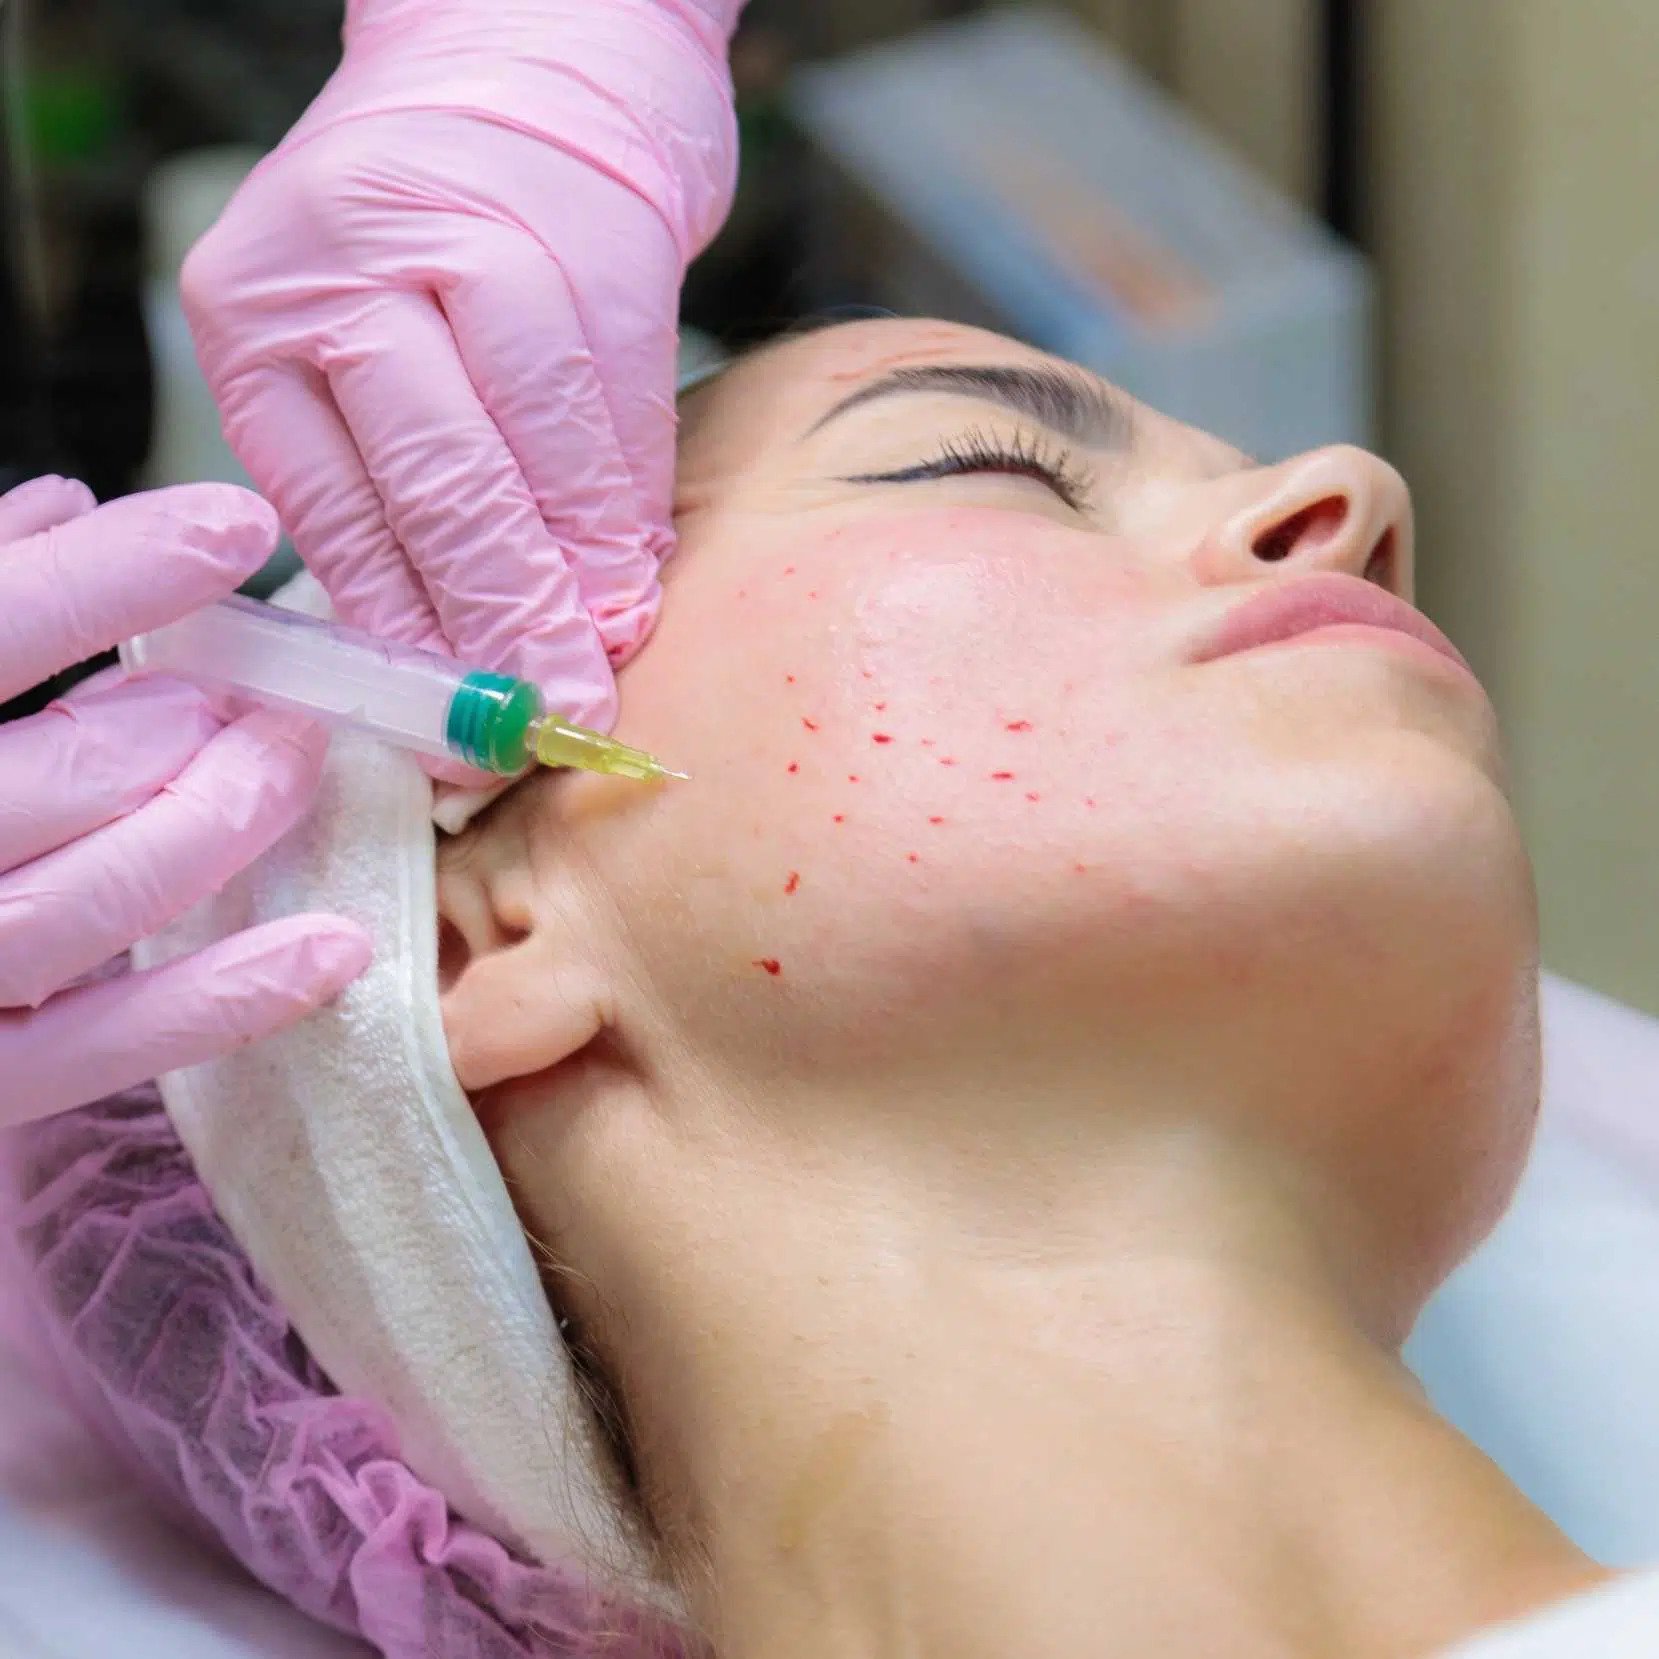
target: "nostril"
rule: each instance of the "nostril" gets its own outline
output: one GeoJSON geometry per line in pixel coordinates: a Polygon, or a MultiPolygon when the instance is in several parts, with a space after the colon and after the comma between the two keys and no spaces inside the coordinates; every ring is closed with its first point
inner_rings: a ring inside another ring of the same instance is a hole
{"type": "Polygon", "coordinates": [[[1365,579],[1385,588],[1392,590],[1395,578],[1395,530],[1391,527],[1380,536],[1368,560],[1363,573],[1365,579]]]}
{"type": "Polygon", "coordinates": [[[1316,501],[1285,518],[1258,537],[1252,544],[1252,554],[1265,562],[1278,562],[1298,551],[1311,551],[1323,545],[1339,533],[1348,516],[1349,504],[1347,496],[1335,495],[1316,501]]]}

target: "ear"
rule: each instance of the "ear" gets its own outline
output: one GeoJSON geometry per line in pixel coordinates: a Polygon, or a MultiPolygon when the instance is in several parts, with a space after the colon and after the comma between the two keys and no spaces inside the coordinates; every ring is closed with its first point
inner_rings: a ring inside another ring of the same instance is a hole
{"type": "Polygon", "coordinates": [[[441,1013],[453,1068],[463,1089],[472,1094],[506,1081],[547,1071],[578,1053],[604,1029],[609,1001],[602,976],[587,961],[580,938],[565,938],[554,914],[535,907],[501,903],[486,880],[463,877],[439,881],[439,976],[441,1013]]]}

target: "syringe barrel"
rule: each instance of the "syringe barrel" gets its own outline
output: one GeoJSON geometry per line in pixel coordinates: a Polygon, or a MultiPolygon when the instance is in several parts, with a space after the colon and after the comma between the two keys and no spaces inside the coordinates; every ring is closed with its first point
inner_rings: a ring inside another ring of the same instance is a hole
{"type": "Polygon", "coordinates": [[[436,654],[378,639],[360,631],[233,595],[124,644],[120,655],[128,667],[170,672],[195,683],[249,695],[261,703],[291,709],[336,727],[358,729],[428,756],[456,758],[448,737],[451,705],[469,670],[436,654]]]}

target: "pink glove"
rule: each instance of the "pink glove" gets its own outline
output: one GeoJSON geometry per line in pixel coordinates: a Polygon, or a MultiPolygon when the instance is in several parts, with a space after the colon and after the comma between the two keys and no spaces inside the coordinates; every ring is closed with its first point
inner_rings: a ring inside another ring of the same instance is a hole
{"type": "Polygon", "coordinates": [[[742,0],[348,0],[343,62],[296,127],[251,176],[184,265],[183,302],[230,441],[346,620],[371,631],[535,680],[559,711],[594,726],[615,720],[613,669],[646,638],[659,605],[657,565],[670,549],[678,295],[685,268],[722,222],[735,181],[736,135],[725,49],[742,0]]]}
{"type": "MultiPolygon", "coordinates": [[[[326,1002],[367,965],[371,945],[363,931],[341,917],[298,916],[271,923],[144,973],[81,980],[227,880],[281,836],[306,810],[318,778],[325,734],[295,717],[260,711],[225,725],[194,688],[163,678],[126,681],[117,670],[32,717],[0,727],[0,1125],[50,1115],[268,1034],[326,1002]]],[[[132,634],[160,625],[229,592],[267,558],[277,536],[274,515],[255,495],[221,484],[186,486],[126,498],[97,509],[83,484],[45,476],[0,497],[0,702],[132,634]]]]}

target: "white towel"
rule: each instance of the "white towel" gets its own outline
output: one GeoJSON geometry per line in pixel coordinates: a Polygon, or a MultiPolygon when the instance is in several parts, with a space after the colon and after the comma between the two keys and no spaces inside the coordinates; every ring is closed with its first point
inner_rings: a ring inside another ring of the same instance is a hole
{"type": "MultiPolygon", "coordinates": [[[[278,1036],[160,1080],[164,1102],[222,1216],[338,1388],[379,1401],[401,1429],[404,1459],[466,1518],[550,1564],[573,1557],[617,1575],[631,1593],[666,1611],[676,1610],[608,1499],[596,1438],[505,1183],[449,1061],[438,1005],[432,787],[410,756],[345,732],[333,738],[315,811],[262,860],[134,953],[148,966],[278,915],[325,909],[363,922],[376,940],[373,964],[333,1005],[278,1036]]],[[[328,601],[312,577],[301,575],[279,601],[324,616],[328,601]]]]}

